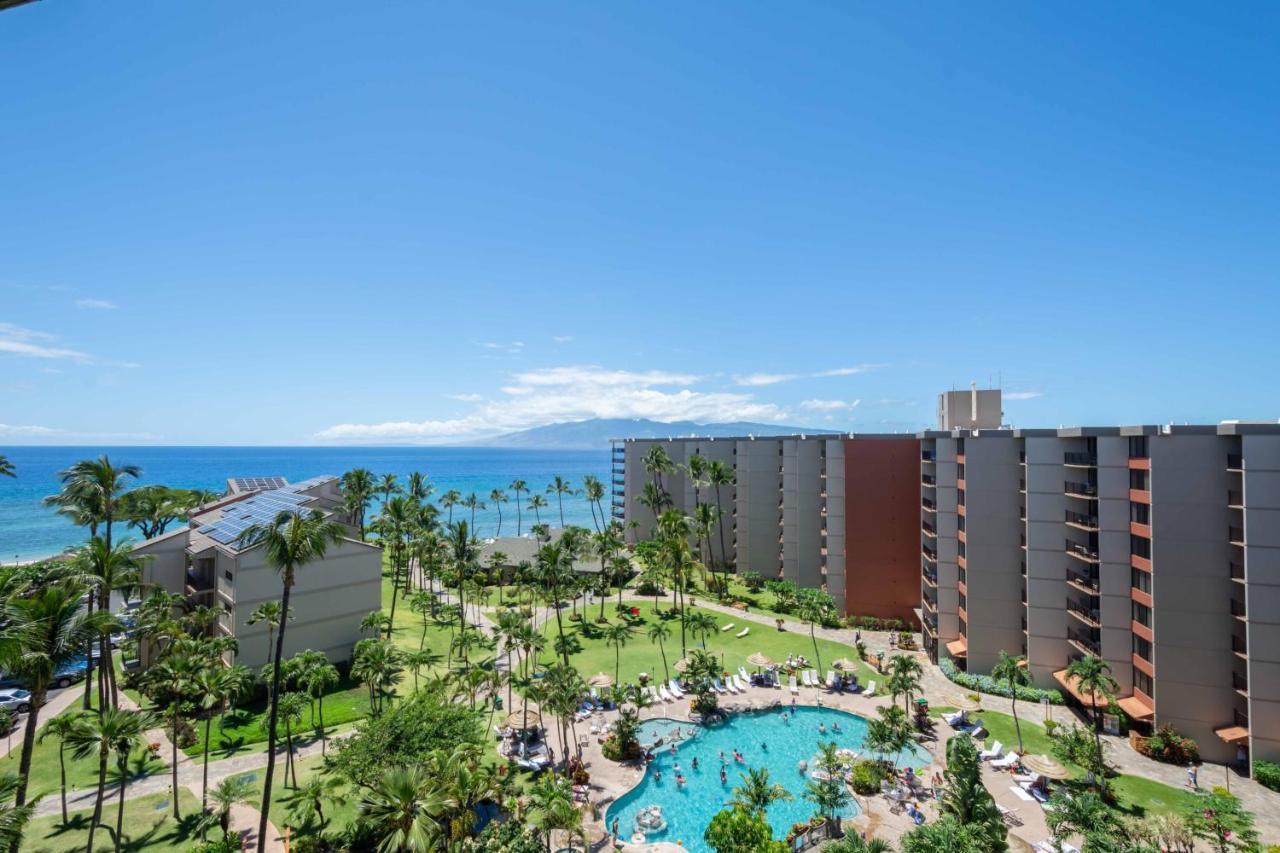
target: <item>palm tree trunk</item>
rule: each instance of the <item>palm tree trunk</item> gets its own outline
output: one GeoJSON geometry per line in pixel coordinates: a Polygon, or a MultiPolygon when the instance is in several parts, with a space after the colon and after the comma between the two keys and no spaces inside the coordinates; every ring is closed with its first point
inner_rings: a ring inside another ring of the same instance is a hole
{"type": "Polygon", "coordinates": [[[1011,679],[1010,683],[1012,715],[1015,723],[1015,730],[1018,741],[1018,751],[1020,755],[1024,752],[1023,745],[1023,741],[1020,729],[1020,722],[1017,714],[1016,705],[1017,701],[1016,694],[1016,686],[1011,679]]]}
{"type": "Polygon", "coordinates": [[[498,523],[495,538],[500,538],[501,533],[502,519],[501,503],[496,501],[496,507],[498,515],[498,523]]]}
{"type": "Polygon", "coordinates": [[[559,511],[559,515],[561,523],[562,530],[565,526],[563,512],[563,493],[557,490],[557,495],[559,511]]]}
{"type": "MultiPolygon", "coordinates": [[[[257,853],[264,853],[269,823],[269,813],[274,772],[277,735],[279,688],[281,671],[280,662],[283,651],[283,644],[287,619],[282,619],[273,657],[273,679],[269,706],[267,763],[264,781],[264,790],[257,837],[257,853]]],[[[287,614],[289,609],[290,589],[292,582],[292,568],[288,567],[285,571],[282,593],[282,613],[287,614]]]]}
{"type": "Polygon", "coordinates": [[[115,853],[120,853],[125,799],[125,778],[127,771],[127,763],[128,751],[118,754],[117,760],[120,779],[117,803],[117,811],[115,831],[115,853]]]}
{"type": "MultiPolygon", "coordinates": [[[[28,714],[20,759],[18,785],[15,796],[15,806],[23,806],[26,801],[26,794],[35,741],[38,729],[39,712],[44,703],[46,689],[32,690],[31,709],[28,714]]],[[[17,853],[18,842],[16,838],[11,847],[12,853],[17,853]]]]}
{"type": "Polygon", "coordinates": [[[62,822],[64,825],[68,823],[67,802],[67,789],[65,763],[65,744],[60,738],[59,751],[60,779],[61,789],[61,806],[62,822]]]}
{"type": "MultiPolygon", "coordinates": [[[[664,676],[669,683],[670,679],[669,670],[667,660],[665,656],[665,651],[664,644],[660,638],[659,642],[660,650],[664,668],[664,676]]],[[[615,682],[616,684],[616,677],[615,682]]]]}
{"type": "Polygon", "coordinates": [[[719,482],[715,487],[717,511],[717,527],[719,531],[720,544],[722,549],[721,554],[721,566],[722,570],[726,569],[728,562],[724,536],[723,515],[719,482]]]}
{"type": "Polygon", "coordinates": [[[393,595],[389,618],[387,626],[387,640],[391,639],[400,584],[399,583],[399,566],[393,558],[393,595]]]}
{"type": "Polygon", "coordinates": [[[817,669],[820,671],[822,667],[818,645],[816,641],[815,626],[814,622],[810,622],[811,638],[814,647],[815,655],[815,660],[817,664],[817,669]]]}
{"type": "MultiPolygon", "coordinates": [[[[323,695],[318,696],[318,708],[319,722],[322,745],[322,757],[326,754],[327,738],[323,718],[323,695]]],[[[415,693],[416,691],[416,675],[417,671],[415,668],[415,693]]]]}
{"type": "MultiPolygon", "coordinates": [[[[85,685],[82,703],[83,710],[88,711],[92,706],[91,694],[93,679],[94,660],[93,653],[93,640],[91,635],[86,641],[86,662],[85,685]]],[[[87,598],[87,605],[86,612],[88,617],[92,618],[96,602],[96,597],[91,591],[87,598]]]]}
{"type": "Polygon", "coordinates": [[[95,800],[93,815],[90,822],[86,853],[93,853],[93,841],[96,828],[100,822],[105,789],[106,770],[107,758],[100,746],[99,765],[99,776],[95,800]]]}
{"type": "Polygon", "coordinates": [[[517,522],[517,537],[522,536],[522,510],[520,502],[520,491],[517,489],[516,494],[517,522]]]}
{"type": "Polygon", "coordinates": [[[171,748],[171,762],[173,805],[173,813],[175,820],[180,819],[179,804],[179,791],[177,778],[178,774],[177,746],[178,734],[178,726],[180,714],[180,703],[175,697],[172,714],[173,718],[171,748]]]}

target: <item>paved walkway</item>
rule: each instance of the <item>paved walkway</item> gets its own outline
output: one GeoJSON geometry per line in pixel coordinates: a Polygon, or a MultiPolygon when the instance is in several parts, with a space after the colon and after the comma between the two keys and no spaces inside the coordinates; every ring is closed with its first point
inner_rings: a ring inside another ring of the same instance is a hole
{"type": "MultiPolygon", "coordinates": [[[[37,733],[42,729],[46,722],[64,711],[73,704],[77,704],[82,698],[82,694],[72,686],[61,690],[41,708],[39,718],[37,722],[37,733]]],[[[6,756],[12,752],[20,753],[25,737],[26,716],[24,714],[19,721],[16,729],[0,743],[0,757],[6,756]]]]}

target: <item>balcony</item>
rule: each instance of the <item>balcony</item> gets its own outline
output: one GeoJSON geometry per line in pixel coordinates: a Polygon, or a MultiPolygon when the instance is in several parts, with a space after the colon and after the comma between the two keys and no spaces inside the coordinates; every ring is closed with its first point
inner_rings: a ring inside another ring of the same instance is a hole
{"type": "Polygon", "coordinates": [[[1081,452],[1064,452],[1064,465],[1070,467],[1093,468],[1097,466],[1097,458],[1096,454],[1085,453],[1081,452]]]}
{"type": "Polygon", "coordinates": [[[1241,454],[1228,454],[1227,459],[1227,470],[1230,471],[1240,472],[1244,471],[1243,458],[1241,454]]]}
{"type": "Polygon", "coordinates": [[[1240,599],[1232,598],[1229,607],[1231,615],[1239,620],[1243,620],[1247,619],[1247,609],[1245,601],[1240,599]]]}
{"type": "Polygon", "coordinates": [[[936,461],[936,455],[935,451],[925,450],[921,450],[921,461],[927,463],[932,463],[936,461]]]}
{"type": "Polygon", "coordinates": [[[1067,631],[1067,640],[1071,645],[1083,654],[1098,657],[1102,656],[1099,642],[1089,634],[1069,627],[1067,631]]]}
{"type": "Polygon", "coordinates": [[[937,571],[926,568],[922,570],[922,579],[926,585],[935,588],[937,587],[937,571]]]}
{"type": "Polygon", "coordinates": [[[1065,513],[1065,525],[1088,532],[1097,532],[1099,529],[1099,520],[1097,516],[1075,512],[1068,510],[1065,513]]]}
{"type": "Polygon", "coordinates": [[[921,482],[924,487],[932,488],[936,488],[936,478],[934,475],[922,474],[921,478],[921,482]]]}
{"type": "Polygon", "coordinates": [[[1090,608],[1084,606],[1078,602],[1070,601],[1067,604],[1067,609],[1069,614],[1089,627],[1095,629],[1101,628],[1100,619],[1100,613],[1098,609],[1090,608]]]}
{"type": "Polygon", "coordinates": [[[927,512],[932,513],[937,513],[936,502],[928,498],[922,498],[922,509],[927,512]]]}
{"type": "Polygon", "coordinates": [[[1241,546],[1245,546],[1245,533],[1244,528],[1235,526],[1229,526],[1228,531],[1228,538],[1230,543],[1234,545],[1241,546]]]}
{"type": "Polygon", "coordinates": [[[922,522],[921,527],[922,533],[929,538],[937,538],[937,532],[934,526],[927,522],[922,522]]]}
{"type": "Polygon", "coordinates": [[[216,587],[216,583],[212,574],[188,569],[186,572],[186,591],[188,595],[200,595],[213,592],[216,587]]]}
{"type": "Polygon", "coordinates": [[[935,564],[937,561],[937,551],[926,546],[922,546],[922,555],[924,559],[935,564]]]}
{"type": "Polygon", "coordinates": [[[1241,564],[1233,561],[1229,563],[1229,568],[1230,576],[1233,581],[1241,582],[1245,582],[1245,567],[1241,564]]]}
{"type": "Polygon", "coordinates": [[[1234,690],[1241,695],[1246,697],[1249,695],[1248,686],[1248,680],[1246,676],[1234,671],[1232,674],[1232,685],[1234,690]]]}
{"type": "Polygon", "coordinates": [[[1073,497],[1088,500],[1093,500],[1097,498],[1097,486],[1091,484],[1080,482],[1068,481],[1064,483],[1064,494],[1069,497],[1073,497]]]}
{"type": "Polygon", "coordinates": [[[1084,574],[1072,571],[1067,571],[1066,581],[1069,586],[1090,596],[1097,596],[1100,594],[1098,577],[1094,574],[1084,574]]]}
{"type": "Polygon", "coordinates": [[[1244,497],[1243,492],[1236,490],[1228,490],[1227,495],[1227,502],[1229,507],[1235,509],[1244,509],[1244,497]]]}
{"type": "Polygon", "coordinates": [[[936,602],[930,599],[926,596],[921,598],[924,609],[928,612],[935,615],[937,611],[936,602]]]}
{"type": "Polygon", "coordinates": [[[1086,546],[1066,539],[1064,549],[1068,555],[1080,561],[1095,565],[1100,562],[1100,555],[1086,546]]]}
{"type": "Polygon", "coordinates": [[[1234,654],[1243,659],[1247,659],[1248,651],[1247,640],[1242,636],[1236,634],[1232,634],[1231,641],[1231,648],[1234,654]]]}

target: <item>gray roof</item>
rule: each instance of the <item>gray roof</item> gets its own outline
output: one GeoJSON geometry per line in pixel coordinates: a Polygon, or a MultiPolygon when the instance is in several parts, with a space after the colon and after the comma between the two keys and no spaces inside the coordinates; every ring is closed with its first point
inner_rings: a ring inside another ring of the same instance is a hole
{"type": "MultiPolygon", "coordinates": [[[[531,536],[504,537],[482,541],[479,556],[482,565],[488,565],[493,554],[500,553],[506,556],[502,566],[513,567],[525,562],[532,563],[536,558],[538,550],[543,546],[543,542],[531,536]]],[[[597,573],[601,570],[598,560],[578,559],[574,566],[575,571],[586,573],[597,573]]],[[[563,533],[562,529],[554,528],[549,530],[550,542],[556,542],[563,533]]]]}

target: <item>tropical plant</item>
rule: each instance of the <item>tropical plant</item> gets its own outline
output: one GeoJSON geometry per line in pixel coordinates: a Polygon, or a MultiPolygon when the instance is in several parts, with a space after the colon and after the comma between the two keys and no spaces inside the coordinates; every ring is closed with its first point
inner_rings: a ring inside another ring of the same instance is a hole
{"type": "MultiPolygon", "coordinates": [[[[246,621],[246,625],[251,626],[261,623],[266,624],[268,636],[267,649],[267,663],[271,665],[275,653],[274,634],[281,624],[282,607],[280,601],[270,600],[262,603],[250,613],[246,621]]],[[[289,615],[289,621],[293,620],[292,611],[289,615]]]]}
{"type": "Polygon", "coordinates": [[[16,478],[16,468],[6,456],[0,454],[0,476],[6,476],[12,478],[16,478]]]}
{"type": "Polygon", "coordinates": [[[980,827],[964,824],[952,816],[947,815],[936,821],[920,825],[903,836],[901,840],[901,853],[989,853],[986,837],[980,827]]]}
{"type": "MultiPolygon", "coordinates": [[[[336,545],[345,538],[345,530],[340,524],[326,519],[319,511],[312,510],[309,514],[282,512],[269,526],[253,525],[241,534],[241,543],[261,540],[267,564],[277,570],[282,577],[281,613],[289,613],[290,594],[296,580],[297,571],[312,561],[323,559],[330,545],[336,545]]],[[[277,743],[281,665],[287,624],[282,621],[275,639],[275,649],[272,659],[273,670],[269,700],[267,762],[264,780],[264,790],[257,839],[259,853],[265,849],[277,743]]]]}
{"type": "Polygon", "coordinates": [[[672,633],[670,628],[661,620],[657,620],[651,624],[647,630],[647,635],[648,639],[657,643],[659,647],[664,669],[664,681],[670,681],[670,673],[667,660],[665,654],[665,640],[669,639],[672,633]]]}
{"type": "Polygon", "coordinates": [[[211,664],[195,640],[183,639],[173,645],[160,663],[150,668],[145,675],[146,688],[157,707],[167,707],[170,725],[172,810],[175,819],[180,819],[177,752],[184,705],[191,699],[201,672],[211,664]]]}
{"type": "Polygon", "coordinates": [[[98,778],[93,815],[89,823],[87,850],[92,851],[95,828],[101,822],[109,758],[114,756],[120,779],[115,834],[115,850],[119,853],[121,842],[128,756],[138,746],[149,723],[149,717],[137,711],[106,707],[95,713],[82,714],[77,719],[77,723],[68,736],[74,757],[80,759],[96,756],[98,764],[98,778]]]}
{"type": "Polygon", "coordinates": [[[326,804],[341,805],[345,803],[343,780],[334,775],[326,773],[316,773],[289,792],[282,795],[281,801],[290,819],[300,826],[308,826],[314,821],[322,831],[329,823],[324,811],[326,804]]]}
{"type": "Polygon", "coordinates": [[[254,785],[251,776],[230,776],[223,779],[212,788],[208,796],[213,806],[211,813],[226,838],[230,838],[230,814],[235,805],[251,803],[254,795],[254,785]]]}
{"type": "Polygon", "coordinates": [[[443,780],[433,776],[426,767],[389,767],[365,790],[357,805],[358,817],[377,832],[380,851],[429,851],[439,849],[442,832],[440,818],[457,803],[443,791],[443,780]]]}
{"type": "Polygon", "coordinates": [[[839,815],[853,800],[843,776],[840,757],[837,753],[838,746],[835,742],[819,743],[819,755],[816,765],[818,769],[824,771],[822,775],[808,779],[805,788],[805,798],[814,804],[816,812],[819,816],[836,824],[838,831],[840,823],[839,815]]]}
{"type": "Polygon", "coordinates": [[[537,525],[541,526],[540,510],[547,507],[548,503],[542,495],[538,494],[532,494],[528,503],[528,508],[534,512],[537,525]]]}
{"type": "MultiPolygon", "coordinates": [[[[1099,711],[1099,699],[1103,700],[1101,704],[1107,706],[1114,702],[1118,684],[1111,674],[1110,666],[1098,657],[1090,655],[1072,661],[1067,667],[1066,678],[1074,681],[1077,691],[1090,697],[1095,746],[1096,762],[1100,767],[1103,763],[1101,733],[1102,717],[1099,711]]],[[[1095,779],[1100,791],[1106,792],[1106,774],[1098,774],[1095,779]]]]}
{"type": "Polygon", "coordinates": [[[1005,824],[993,798],[982,782],[979,757],[972,738],[966,735],[957,735],[946,742],[947,765],[943,775],[946,783],[940,810],[982,837],[985,851],[996,853],[1007,849],[1005,824]]]}
{"type": "Polygon", "coordinates": [[[0,844],[15,852],[21,845],[25,828],[34,813],[39,797],[24,805],[15,805],[15,798],[19,782],[17,777],[11,774],[1,774],[0,779],[0,844]]]}
{"type": "Polygon", "coordinates": [[[897,756],[912,743],[912,732],[910,723],[905,712],[895,705],[881,707],[877,709],[878,717],[868,720],[864,743],[866,748],[885,757],[893,767],[897,767],[897,756]]]}
{"type": "Polygon", "coordinates": [[[528,486],[525,480],[517,478],[512,481],[509,485],[515,496],[514,501],[517,513],[517,537],[523,536],[522,535],[521,492],[528,492],[528,486]]]}
{"type": "MultiPolygon", "coordinates": [[[[615,648],[615,682],[620,679],[620,656],[621,648],[627,644],[634,632],[634,628],[624,619],[606,626],[603,633],[605,642],[615,648]]],[[[565,663],[569,662],[566,655],[565,663]]]]}
{"type": "Polygon", "coordinates": [[[762,813],[736,805],[719,811],[712,819],[704,832],[704,841],[717,853],[787,853],[787,844],[772,839],[772,829],[762,813]]]}
{"type": "Polygon", "coordinates": [[[921,680],[923,673],[923,669],[918,659],[910,655],[899,654],[892,657],[889,662],[888,671],[889,675],[886,684],[894,700],[900,695],[904,697],[904,710],[910,717],[910,704],[913,696],[921,690],[921,680]]]}
{"type": "Polygon", "coordinates": [[[1017,687],[1030,685],[1031,681],[1024,656],[1010,656],[1002,649],[999,653],[999,658],[991,673],[992,678],[1007,685],[1011,702],[1011,710],[1015,725],[1015,730],[1018,742],[1018,752],[1023,753],[1024,749],[1019,720],[1017,713],[1017,687]]]}
{"type": "Polygon", "coordinates": [[[588,474],[583,477],[583,493],[592,511],[593,520],[597,533],[601,532],[609,523],[602,505],[606,492],[605,486],[598,477],[588,474]],[[597,521],[597,508],[599,517],[597,521]]]}
{"type": "Polygon", "coordinates": [[[1206,842],[1216,853],[1227,853],[1231,851],[1259,851],[1259,835],[1255,828],[1253,815],[1243,807],[1239,799],[1220,788],[1216,788],[1211,792],[1200,793],[1188,807],[1185,814],[1193,837],[1206,842]]]}
{"type": "Polygon", "coordinates": [[[502,509],[502,505],[509,502],[509,498],[503,490],[494,487],[489,494],[489,501],[493,505],[497,512],[498,518],[497,528],[494,536],[500,539],[503,520],[502,509]]]}
{"type": "Polygon", "coordinates": [[[689,632],[696,637],[700,637],[702,648],[705,652],[707,637],[715,635],[718,631],[718,624],[714,616],[706,612],[699,611],[687,615],[685,619],[689,632]]]}
{"type": "Polygon", "coordinates": [[[347,508],[354,525],[359,529],[362,542],[365,537],[365,519],[370,502],[374,493],[375,482],[373,473],[367,469],[355,468],[343,474],[340,481],[347,508]]]}
{"type": "Polygon", "coordinates": [[[552,849],[552,834],[557,830],[573,833],[581,828],[583,816],[574,805],[570,782],[550,774],[544,774],[536,779],[529,793],[526,819],[543,837],[547,853],[552,849]]]}
{"type": "Polygon", "coordinates": [[[772,803],[780,801],[789,801],[795,798],[782,784],[771,781],[768,768],[748,768],[747,772],[741,775],[742,783],[733,789],[731,803],[736,806],[747,811],[763,814],[772,803]]]}
{"type": "Polygon", "coordinates": [[[49,719],[39,734],[39,742],[43,743],[48,737],[56,737],[58,741],[58,751],[60,778],[61,812],[61,818],[64,825],[68,823],[67,796],[67,781],[65,755],[69,740],[78,725],[78,718],[75,714],[64,713],[49,719]]]}
{"type": "Polygon", "coordinates": [[[382,713],[398,676],[403,670],[404,655],[392,642],[381,638],[367,638],[356,642],[353,652],[351,676],[365,684],[368,691],[371,713],[375,715],[382,713]]]}

